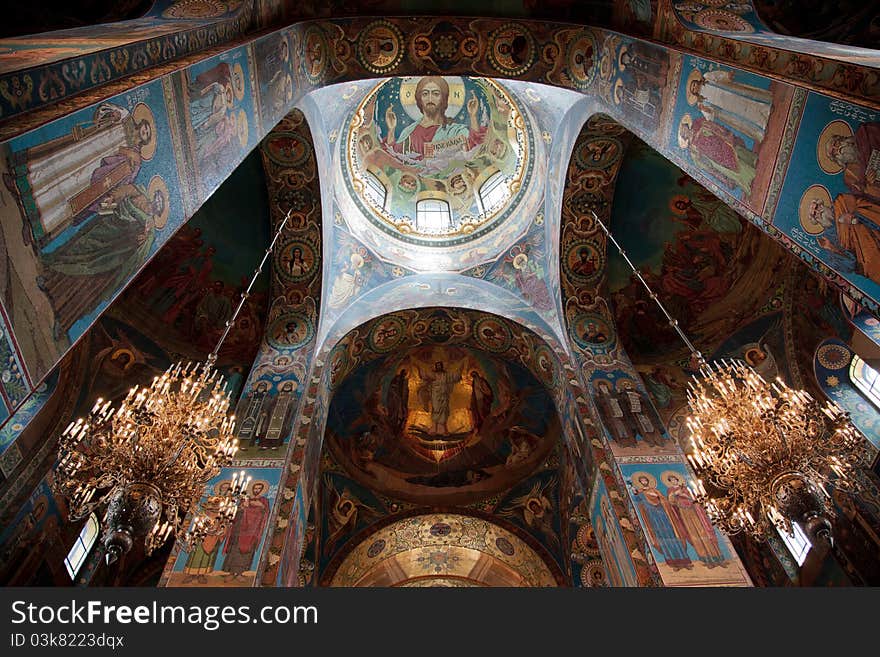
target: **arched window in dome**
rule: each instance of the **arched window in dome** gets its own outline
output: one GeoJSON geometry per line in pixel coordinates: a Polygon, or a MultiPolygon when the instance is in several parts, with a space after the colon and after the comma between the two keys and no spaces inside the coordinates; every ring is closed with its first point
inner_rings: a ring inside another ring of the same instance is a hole
{"type": "Polygon", "coordinates": [[[504,175],[499,170],[486,180],[481,186],[478,193],[479,204],[481,212],[486,212],[505,200],[507,193],[506,185],[504,185],[504,175]]]}
{"type": "Polygon", "coordinates": [[[849,372],[851,381],[864,395],[867,399],[873,403],[876,407],[880,408],[880,374],[859,356],[854,354],[850,364],[849,372]]]}
{"type": "Polygon", "coordinates": [[[387,190],[385,186],[376,175],[368,171],[365,174],[365,193],[375,204],[384,209],[387,196],[387,190]]]}
{"type": "Polygon", "coordinates": [[[448,232],[452,226],[450,207],[448,202],[440,199],[426,199],[418,201],[416,209],[417,211],[417,229],[421,232],[431,234],[440,234],[448,232]]]}
{"type": "Polygon", "coordinates": [[[65,559],[65,566],[71,578],[75,579],[77,574],[81,568],[97,539],[99,532],[99,522],[95,513],[92,513],[88,518],[74,544],[65,559]]]}

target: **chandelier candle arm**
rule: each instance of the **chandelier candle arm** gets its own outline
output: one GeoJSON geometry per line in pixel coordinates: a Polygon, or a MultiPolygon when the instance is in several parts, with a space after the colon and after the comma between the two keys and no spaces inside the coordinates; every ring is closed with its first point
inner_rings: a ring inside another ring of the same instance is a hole
{"type": "Polygon", "coordinates": [[[115,409],[110,400],[97,399],[87,417],[70,422],[61,435],[52,488],[68,502],[69,520],[77,521],[104,507],[102,543],[108,565],[130,550],[136,539],[142,541],[147,556],[174,535],[183,548],[190,551],[208,535],[222,533],[233,520],[252,480],[244,471],[234,474],[228,488],[209,496],[185,534],[181,530],[204,491],[205,484],[231,463],[239,443],[234,436],[235,418],[228,415],[230,400],[223,375],[214,367],[221,347],[292,214],[286,213],[213,350],[203,363],[175,363],[147,386],[134,386],[115,409]]]}
{"type": "Polygon", "coordinates": [[[758,540],[769,537],[775,528],[792,534],[794,522],[802,525],[812,543],[832,544],[831,518],[836,517],[828,488],[850,494],[862,489],[858,471],[868,462],[866,442],[849,419],[849,414],[832,400],[821,404],[805,391],[792,389],[779,377],[769,383],[747,363],[736,359],[722,359],[708,363],[666,309],[604,223],[591,211],[593,218],[616,248],[685,344],[698,365],[687,387],[688,416],[686,420],[692,450],[685,455],[697,478],[689,485],[696,501],[703,506],[712,522],[727,534],[746,532],[758,540]]]}

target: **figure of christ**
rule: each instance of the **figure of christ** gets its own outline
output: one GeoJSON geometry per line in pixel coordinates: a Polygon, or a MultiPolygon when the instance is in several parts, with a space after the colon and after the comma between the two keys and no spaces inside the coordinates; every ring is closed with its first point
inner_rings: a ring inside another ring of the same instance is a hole
{"type": "Polygon", "coordinates": [[[420,79],[416,87],[416,104],[422,114],[422,119],[403,129],[398,137],[396,133],[398,119],[391,105],[385,111],[386,135],[384,141],[386,147],[399,153],[416,153],[418,159],[430,158],[434,150],[434,145],[458,138],[461,145],[461,150],[469,150],[482,143],[487,133],[487,127],[479,125],[478,116],[480,102],[472,90],[466,105],[469,121],[469,126],[454,121],[446,116],[449,94],[449,85],[442,77],[428,76],[420,79]]]}
{"type": "Polygon", "coordinates": [[[457,372],[447,372],[442,361],[436,361],[434,370],[423,374],[417,366],[416,369],[420,379],[425,382],[422,389],[423,392],[427,391],[430,405],[432,427],[430,433],[434,435],[444,435],[448,433],[447,424],[450,412],[450,399],[452,391],[455,385],[461,378],[462,369],[460,367],[457,372]]]}

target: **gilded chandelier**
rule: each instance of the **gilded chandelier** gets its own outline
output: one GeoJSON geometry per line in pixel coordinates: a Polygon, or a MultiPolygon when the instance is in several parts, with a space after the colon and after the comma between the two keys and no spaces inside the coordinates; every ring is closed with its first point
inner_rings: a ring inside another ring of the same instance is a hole
{"type": "Polygon", "coordinates": [[[696,501],[704,506],[713,523],[728,535],[744,532],[759,540],[770,536],[774,526],[791,535],[793,522],[800,523],[812,542],[832,540],[830,519],[834,517],[829,487],[852,493],[861,489],[857,472],[866,460],[865,442],[844,411],[832,401],[821,404],[804,391],[792,389],[779,378],[769,383],[746,363],[738,360],[724,360],[707,363],[665,308],[607,228],[593,212],[594,219],[612,242],[691,352],[693,362],[699,363],[699,372],[688,385],[689,428],[692,450],[688,458],[697,480],[690,485],[696,501]]]}
{"type": "Polygon", "coordinates": [[[209,480],[231,463],[239,443],[234,437],[234,416],[227,416],[230,400],[223,377],[214,367],[219,349],[228,334],[289,217],[289,213],[279,227],[215,347],[204,363],[176,363],[148,386],[132,388],[117,408],[109,401],[98,399],[87,418],[70,423],[60,437],[54,489],[67,500],[70,521],[80,520],[100,509],[105,509],[101,541],[108,564],[115,561],[141,539],[147,556],[173,536],[188,551],[210,534],[219,533],[232,522],[249,483],[243,472],[235,474],[227,492],[209,497],[185,534],[181,531],[209,480]]]}
{"type": "Polygon", "coordinates": [[[727,360],[700,367],[700,375],[689,385],[688,402],[691,413],[687,420],[692,448],[688,458],[697,476],[693,491],[713,522],[729,535],[744,531],[756,538],[770,535],[773,525],[789,534],[793,533],[792,522],[800,522],[811,542],[831,540],[831,528],[828,518],[835,514],[830,503],[829,486],[852,493],[858,490],[857,469],[863,458],[864,441],[841,408],[831,400],[821,405],[806,392],[788,387],[780,378],[769,384],[750,367],[740,362],[727,360]]]}

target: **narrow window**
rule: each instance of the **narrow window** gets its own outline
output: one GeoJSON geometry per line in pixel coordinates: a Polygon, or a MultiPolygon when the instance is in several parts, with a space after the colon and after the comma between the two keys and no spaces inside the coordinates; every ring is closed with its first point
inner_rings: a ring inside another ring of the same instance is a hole
{"type": "Polygon", "coordinates": [[[478,194],[482,212],[489,211],[499,204],[506,198],[507,190],[502,172],[498,171],[488,178],[480,188],[478,194]]]}
{"type": "Polygon", "coordinates": [[[782,539],[787,548],[799,566],[802,566],[812,545],[800,526],[796,523],[792,523],[793,535],[790,535],[777,527],[777,531],[782,539]]]}
{"type": "Polygon", "coordinates": [[[372,172],[366,172],[365,177],[365,184],[366,182],[365,193],[369,199],[379,206],[384,209],[387,196],[387,192],[386,188],[380,180],[372,172]]]}
{"type": "Polygon", "coordinates": [[[870,401],[876,406],[880,408],[880,374],[857,355],[853,355],[850,367],[850,376],[851,380],[855,385],[865,396],[870,401]]]}
{"type": "Polygon", "coordinates": [[[417,225],[420,232],[432,234],[441,234],[449,231],[451,227],[451,217],[450,208],[448,202],[442,200],[432,199],[428,199],[417,202],[417,225]]]}
{"type": "Polygon", "coordinates": [[[75,579],[76,575],[82,566],[85,560],[95,543],[99,532],[99,523],[96,515],[92,513],[87,520],[75,542],[65,559],[65,565],[71,579],[75,579]]]}

